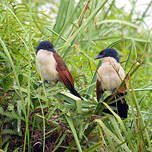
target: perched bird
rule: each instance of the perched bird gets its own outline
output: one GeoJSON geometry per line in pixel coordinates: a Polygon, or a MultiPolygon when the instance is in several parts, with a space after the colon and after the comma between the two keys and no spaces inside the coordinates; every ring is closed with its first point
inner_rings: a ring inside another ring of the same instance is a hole
{"type": "Polygon", "coordinates": [[[58,81],[60,81],[69,89],[70,93],[71,93],[76,96],[82,99],[82,98],[79,93],[75,90],[74,85],[74,81],[72,76],[61,57],[59,56],[54,48],[53,44],[51,42],[47,41],[41,41],[38,46],[37,48],[36,55],[36,66],[37,70],[44,80],[44,84],[46,82],[50,83],[50,86],[52,86],[51,83],[53,82],[55,83],[54,87],[56,85],[58,81]]]}
{"type": "MultiPolygon", "coordinates": [[[[95,58],[96,59],[100,59],[102,60],[102,64],[101,65],[97,71],[97,77],[96,88],[97,100],[99,101],[100,99],[103,95],[104,91],[111,91],[113,95],[124,79],[125,77],[125,72],[121,65],[119,60],[118,53],[114,48],[108,48],[106,49],[101,51],[95,58]]],[[[111,106],[117,107],[117,113],[121,116],[123,117],[123,110],[124,112],[124,117],[126,117],[128,110],[128,106],[123,96],[126,94],[126,85],[124,85],[118,90],[118,94],[116,96],[117,99],[119,99],[116,103],[112,103],[111,106]]],[[[106,111],[106,109],[103,111],[110,113],[108,109],[106,111]]]]}

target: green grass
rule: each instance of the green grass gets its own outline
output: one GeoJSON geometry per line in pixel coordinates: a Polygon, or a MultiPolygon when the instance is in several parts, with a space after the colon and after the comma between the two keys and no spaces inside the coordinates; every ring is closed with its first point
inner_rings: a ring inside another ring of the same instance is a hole
{"type": "Polygon", "coordinates": [[[64,151],[69,152],[73,151],[96,152],[105,152],[110,151],[119,152],[123,151],[130,152],[152,151],[152,135],[151,131],[152,127],[152,108],[151,104],[152,96],[152,82],[151,78],[152,68],[152,40],[151,29],[146,26],[145,19],[148,15],[148,10],[152,8],[151,3],[147,4],[146,8],[141,15],[137,15],[137,18],[133,19],[135,12],[134,7],[135,1],[132,1],[132,7],[131,11],[127,13],[122,9],[117,8],[115,4],[115,0],[110,1],[106,0],[101,1],[95,0],[81,0],[77,3],[73,0],[62,0],[59,2],[49,0],[29,1],[22,0],[22,4],[15,1],[5,0],[0,3],[0,102],[0,151],[12,151],[16,152],[23,151],[41,151],[45,152],[50,151],[64,151]],[[105,102],[104,105],[111,110],[114,116],[104,115],[94,115],[98,105],[95,92],[96,70],[100,63],[95,62],[94,57],[101,50],[108,47],[115,47],[119,52],[121,63],[127,74],[132,68],[127,85],[128,89],[128,93],[126,99],[130,107],[127,120],[121,120],[105,102]],[[56,87],[47,89],[43,86],[36,90],[35,89],[41,79],[36,70],[35,61],[35,54],[36,48],[41,40],[50,40],[54,44],[57,51],[64,59],[74,78],[76,88],[84,98],[83,102],[68,93],[68,91],[60,82],[56,87]],[[45,11],[40,11],[40,7],[47,4],[48,1],[59,9],[51,9],[47,15],[45,11]],[[57,14],[56,21],[49,16],[53,13],[57,14]],[[89,130],[90,126],[94,126],[92,130],[89,130]]]}

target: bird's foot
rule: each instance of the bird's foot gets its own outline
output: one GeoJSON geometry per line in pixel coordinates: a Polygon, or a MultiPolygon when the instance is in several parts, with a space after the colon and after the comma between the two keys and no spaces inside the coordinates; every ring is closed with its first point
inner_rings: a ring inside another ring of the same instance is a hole
{"type": "Polygon", "coordinates": [[[116,88],[115,88],[112,90],[112,94],[114,94],[116,90],[116,88]]]}
{"type": "Polygon", "coordinates": [[[41,85],[42,87],[43,82],[45,87],[45,88],[54,87],[57,85],[58,81],[58,80],[54,83],[56,84],[52,84],[46,80],[44,80],[44,81],[39,83],[39,85],[35,88],[38,89],[41,85]],[[49,83],[49,86],[46,87],[45,84],[48,83],[49,83]]]}
{"type": "Polygon", "coordinates": [[[47,82],[49,81],[45,80],[42,82],[39,82],[39,85],[35,88],[37,89],[41,86],[42,86],[43,82],[44,83],[45,86],[45,83],[49,83],[47,82]]]}
{"type": "Polygon", "coordinates": [[[43,82],[38,83],[40,84],[34,89],[38,89],[41,85],[42,87],[43,82]]]}
{"type": "Polygon", "coordinates": [[[51,87],[55,87],[57,85],[58,81],[56,81],[55,84],[53,84],[49,83],[49,86],[46,88],[51,87]]]}
{"type": "Polygon", "coordinates": [[[48,84],[50,85],[46,88],[50,87],[54,87],[58,84],[53,84],[55,85],[52,84],[48,84]]]}

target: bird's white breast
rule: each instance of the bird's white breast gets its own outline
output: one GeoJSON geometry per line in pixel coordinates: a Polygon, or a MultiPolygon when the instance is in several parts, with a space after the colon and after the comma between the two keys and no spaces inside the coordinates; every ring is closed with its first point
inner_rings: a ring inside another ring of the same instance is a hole
{"type": "Polygon", "coordinates": [[[102,90],[112,91],[116,88],[119,87],[119,86],[125,77],[125,72],[121,66],[115,59],[110,57],[107,57],[102,59],[102,64],[98,70],[97,77],[99,81],[100,79],[101,85],[102,90]]]}
{"type": "Polygon", "coordinates": [[[41,50],[38,51],[36,58],[36,67],[39,73],[42,77],[44,80],[53,81],[55,82],[56,81],[59,79],[58,72],[56,70],[56,66],[57,64],[54,58],[53,54],[54,53],[46,50],[41,49],[41,50]]]}

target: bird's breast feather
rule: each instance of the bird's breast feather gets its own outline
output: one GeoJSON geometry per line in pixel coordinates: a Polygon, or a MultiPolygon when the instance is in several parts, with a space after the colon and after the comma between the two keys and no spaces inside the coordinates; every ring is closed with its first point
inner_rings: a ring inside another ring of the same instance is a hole
{"type": "Polygon", "coordinates": [[[44,79],[50,81],[54,81],[58,80],[58,73],[56,69],[56,66],[57,64],[53,56],[53,54],[54,53],[43,50],[40,50],[37,54],[36,59],[36,66],[38,71],[44,79]]]}
{"type": "Polygon", "coordinates": [[[101,88],[102,86],[103,90],[107,90],[112,91],[113,89],[118,87],[121,83],[125,77],[125,73],[123,69],[119,63],[112,63],[106,62],[108,63],[103,63],[98,70],[97,77],[99,81],[100,79],[101,84],[101,88]]]}

